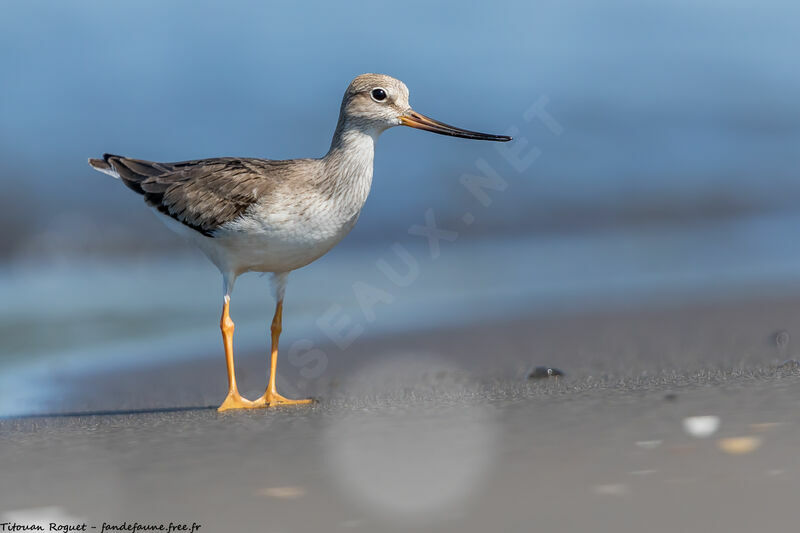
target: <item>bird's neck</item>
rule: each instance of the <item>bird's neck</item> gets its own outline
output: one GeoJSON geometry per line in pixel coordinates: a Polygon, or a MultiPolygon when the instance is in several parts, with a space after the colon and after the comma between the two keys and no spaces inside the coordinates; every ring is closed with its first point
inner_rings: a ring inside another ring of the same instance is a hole
{"type": "Polygon", "coordinates": [[[366,200],[371,186],[375,143],[381,131],[349,125],[340,121],[333,138],[329,152],[324,156],[323,161],[325,166],[324,187],[332,199],[342,204],[342,208],[358,213],[366,200]]]}

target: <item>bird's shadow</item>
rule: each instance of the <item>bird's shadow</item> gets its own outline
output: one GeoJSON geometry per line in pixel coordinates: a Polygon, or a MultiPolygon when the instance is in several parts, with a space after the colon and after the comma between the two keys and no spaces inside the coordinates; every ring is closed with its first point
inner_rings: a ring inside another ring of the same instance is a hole
{"type": "Polygon", "coordinates": [[[80,411],[49,413],[37,413],[17,415],[0,416],[0,420],[36,419],[45,418],[67,418],[93,416],[118,416],[144,414],[152,414],[173,413],[191,411],[215,410],[217,408],[213,405],[203,406],[169,407],[159,408],[126,409],[106,410],[80,411]]]}

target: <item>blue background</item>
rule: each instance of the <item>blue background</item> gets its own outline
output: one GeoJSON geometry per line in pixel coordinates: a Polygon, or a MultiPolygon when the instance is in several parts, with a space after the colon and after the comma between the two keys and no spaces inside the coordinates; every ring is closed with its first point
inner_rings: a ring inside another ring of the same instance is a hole
{"type": "MultiPolygon", "coordinates": [[[[145,159],[174,160],[230,155],[276,158],[321,156],[328,148],[342,93],[351,78],[363,72],[384,72],[407,82],[413,106],[423,113],[463,127],[501,133],[514,126],[543,154],[522,176],[496,163],[516,193],[498,196],[493,208],[481,214],[476,230],[524,232],[640,222],[644,219],[726,216],[767,209],[794,209],[800,194],[796,176],[800,138],[800,7],[796,2],[575,0],[569,2],[439,3],[417,2],[311,3],[227,2],[5,2],[0,27],[0,183],[4,191],[3,221],[3,255],[52,253],[55,240],[60,251],[96,249],[106,241],[142,247],[164,237],[153,218],[117,183],[88,171],[84,159],[107,151],[145,159]],[[549,99],[548,109],[565,130],[555,137],[537,121],[525,123],[522,114],[541,97],[549,99]],[[43,233],[56,236],[43,245],[30,242],[43,233]]],[[[494,147],[400,128],[386,133],[378,146],[373,193],[351,241],[404,228],[428,206],[457,217],[471,199],[458,184],[458,176],[473,169],[476,157],[497,158],[494,147]]]]}

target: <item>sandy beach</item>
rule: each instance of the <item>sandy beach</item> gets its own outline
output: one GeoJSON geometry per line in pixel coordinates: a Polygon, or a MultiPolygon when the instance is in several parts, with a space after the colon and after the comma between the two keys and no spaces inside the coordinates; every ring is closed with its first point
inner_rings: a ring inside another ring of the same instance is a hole
{"type": "MultiPolygon", "coordinates": [[[[800,300],[753,299],[709,305],[532,318],[362,339],[340,354],[335,346],[321,348],[331,355],[323,375],[305,380],[297,368],[283,362],[279,385],[293,395],[310,394],[320,400],[313,407],[219,414],[213,408],[224,394],[222,357],[88,376],[68,383],[51,416],[16,417],[0,420],[0,503],[3,517],[60,515],[93,524],[196,522],[206,531],[596,531],[776,531],[794,528],[793,499],[800,486],[795,447],[800,435],[800,373],[790,361],[795,355],[791,332],[800,329],[800,300]],[[563,370],[565,377],[529,381],[528,371],[542,364],[563,370]],[[717,420],[718,427],[691,428],[686,419],[701,421],[717,420]]],[[[256,396],[265,382],[266,353],[241,353],[238,363],[243,392],[256,396]]]]}

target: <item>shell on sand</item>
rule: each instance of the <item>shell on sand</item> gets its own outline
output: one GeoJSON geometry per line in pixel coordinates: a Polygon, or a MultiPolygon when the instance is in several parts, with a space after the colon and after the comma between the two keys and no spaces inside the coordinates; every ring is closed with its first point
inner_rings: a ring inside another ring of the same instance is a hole
{"type": "Polygon", "coordinates": [[[741,437],[736,437],[720,439],[717,443],[718,446],[723,452],[734,455],[740,455],[749,453],[759,448],[762,443],[762,439],[760,437],[752,436],[745,436],[741,437]]]}

